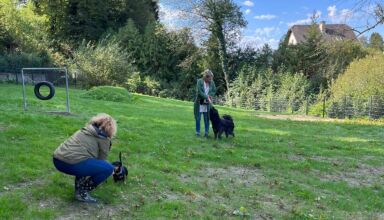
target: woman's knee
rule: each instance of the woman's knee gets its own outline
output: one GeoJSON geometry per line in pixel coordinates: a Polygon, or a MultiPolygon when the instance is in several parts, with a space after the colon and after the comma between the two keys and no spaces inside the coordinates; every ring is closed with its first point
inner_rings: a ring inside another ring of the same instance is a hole
{"type": "Polygon", "coordinates": [[[105,162],[104,166],[105,170],[104,173],[107,177],[108,176],[112,175],[114,168],[114,166],[108,162],[104,161],[105,162]]]}

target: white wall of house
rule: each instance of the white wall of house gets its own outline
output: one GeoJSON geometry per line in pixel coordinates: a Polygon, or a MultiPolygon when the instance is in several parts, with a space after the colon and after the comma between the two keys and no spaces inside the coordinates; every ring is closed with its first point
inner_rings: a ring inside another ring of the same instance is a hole
{"type": "Polygon", "coordinates": [[[293,33],[291,32],[288,42],[289,45],[296,45],[297,43],[297,41],[293,33]]]}

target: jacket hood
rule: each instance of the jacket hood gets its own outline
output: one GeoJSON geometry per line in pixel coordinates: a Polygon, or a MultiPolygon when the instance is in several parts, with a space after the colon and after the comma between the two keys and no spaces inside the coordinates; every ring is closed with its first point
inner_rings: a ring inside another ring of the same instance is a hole
{"type": "Polygon", "coordinates": [[[101,138],[107,138],[107,137],[103,131],[92,125],[87,125],[86,127],[82,128],[82,131],[86,134],[101,138]]]}

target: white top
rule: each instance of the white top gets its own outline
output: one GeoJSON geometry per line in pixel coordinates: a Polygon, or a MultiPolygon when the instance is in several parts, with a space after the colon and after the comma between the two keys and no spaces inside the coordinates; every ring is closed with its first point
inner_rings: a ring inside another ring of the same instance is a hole
{"type": "MultiPolygon", "coordinates": [[[[209,83],[204,82],[204,92],[208,97],[209,89],[209,83]]],[[[207,105],[200,105],[200,112],[207,112],[207,105]]]]}

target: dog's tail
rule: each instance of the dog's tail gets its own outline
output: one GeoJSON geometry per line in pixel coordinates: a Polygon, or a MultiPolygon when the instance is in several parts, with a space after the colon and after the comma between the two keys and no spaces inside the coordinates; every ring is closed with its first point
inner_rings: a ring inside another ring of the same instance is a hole
{"type": "Polygon", "coordinates": [[[222,117],[226,120],[233,121],[232,117],[229,115],[223,115],[222,117]]]}

